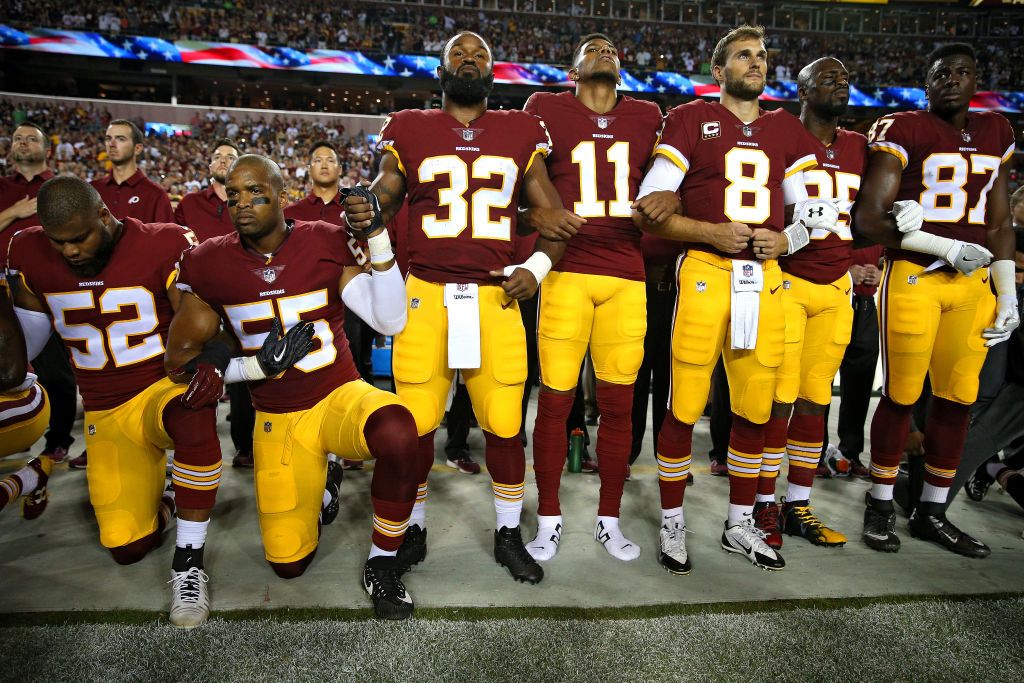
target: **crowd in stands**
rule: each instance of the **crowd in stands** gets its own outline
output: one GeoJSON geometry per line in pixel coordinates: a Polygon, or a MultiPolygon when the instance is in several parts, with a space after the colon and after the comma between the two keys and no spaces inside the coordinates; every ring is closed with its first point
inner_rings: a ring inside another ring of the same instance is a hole
{"type": "MultiPolygon", "coordinates": [[[[279,162],[285,175],[289,196],[293,201],[308,194],[307,172],[308,146],[314,140],[329,139],[339,149],[343,171],[342,185],[349,186],[376,174],[374,151],[365,137],[346,136],[343,125],[324,126],[305,119],[274,116],[263,118],[237,118],[228,114],[209,111],[195,116],[191,122],[193,136],[147,136],[143,154],[138,163],[143,172],[167,191],[173,203],[187,193],[207,186],[211,152],[210,141],[225,137],[238,141],[243,151],[267,155],[279,162]]],[[[11,129],[19,122],[29,120],[41,125],[51,135],[53,154],[51,166],[57,174],[71,174],[89,180],[108,172],[110,167],[103,141],[104,131],[113,116],[106,110],[84,105],[73,107],[48,103],[17,104],[0,99],[0,120],[14,124],[0,135],[0,176],[8,174],[11,129]]],[[[136,125],[145,131],[145,121],[135,120],[136,125]]]]}
{"type": "MultiPolygon", "coordinates": [[[[267,46],[283,45],[301,50],[324,49],[359,50],[370,53],[438,53],[448,37],[457,29],[475,30],[492,42],[496,60],[564,64],[580,36],[597,30],[616,37],[626,68],[708,73],[710,52],[725,27],[586,17],[579,6],[567,16],[564,12],[532,13],[408,5],[404,3],[379,4],[309,0],[298,7],[284,0],[197,0],[158,2],[151,0],[125,0],[116,4],[105,0],[85,0],[72,6],[56,0],[13,0],[8,20],[22,27],[46,27],[93,30],[109,34],[141,34],[166,38],[246,43],[267,46]]],[[[868,85],[921,85],[925,68],[921,57],[933,48],[929,41],[892,35],[817,33],[781,30],[768,30],[775,78],[791,80],[804,64],[828,53],[843,58],[856,81],[868,85]]],[[[976,40],[982,72],[982,89],[1020,89],[1024,78],[1024,41],[1019,40],[1019,27],[998,28],[1005,38],[976,40]]],[[[947,36],[937,36],[934,42],[952,39],[947,36]]]]}

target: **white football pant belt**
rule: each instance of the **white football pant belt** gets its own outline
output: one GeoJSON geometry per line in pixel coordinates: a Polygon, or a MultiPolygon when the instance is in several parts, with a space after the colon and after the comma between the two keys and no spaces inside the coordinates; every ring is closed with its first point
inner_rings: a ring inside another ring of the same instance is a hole
{"type": "Polygon", "coordinates": [[[756,347],[759,315],[760,294],[763,288],[764,280],[762,264],[756,261],[740,260],[732,260],[731,313],[731,349],[752,350],[756,347]]]}
{"type": "Polygon", "coordinates": [[[448,368],[453,369],[478,369],[481,364],[479,293],[477,284],[462,284],[446,283],[444,297],[448,326],[448,368]]]}

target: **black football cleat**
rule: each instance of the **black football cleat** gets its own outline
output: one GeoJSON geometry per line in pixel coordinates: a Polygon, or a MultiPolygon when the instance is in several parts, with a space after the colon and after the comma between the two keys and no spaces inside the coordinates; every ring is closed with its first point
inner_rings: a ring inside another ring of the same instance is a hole
{"type": "Polygon", "coordinates": [[[504,527],[494,532],[494,555],[496,562],[507,568],[516,581],[537,584],[543,579],[543,570],[526,549],[521,536],[520,528],[518,526],[513,528],[504,527]]]}
{"type": "Polygon", "coordinates": [[[952,552],[971,558],[984,558],[989,556],[991,552],[988,546],[958,528],[946,518],[945,512],[937,505],[933,506],[927,503],[921,503],[911,516],[907,526],[912,536],[919,539],[933,542],[952,552]]]}
{"type": "Polygon", "coordinates": [[[396,620],[404,620],[413,615],[414,605],[401,579],[397,558],[393,556],[377,556],[367,560],[364,566],[362,581],[364,589],[371,598],[376,616],[383,619],[396,620]]]}
{"type": "Polygon", "coordinates": [[[900,540],[895,533],[896,516],[895,509],[892,501],[880,501],[871,497],[869,492],[865,494],[866,504],[862,537],[866,545],[874,550],[882,552],[897,552],[900,547],[900,540]]]}
{"type": "Polygon", "coordinates": [[[987,472],[985,463],[971,475],[971,476],[964,485],[964,489],[970,499],[974,501],[980,501],[984,499],[989,489],[995,481],[987,472]]]}
{"type": "Polygon", "coordinates": [[[340,463],[332,461],[328,461],[325,490],[330,494],[330,502],[321,510],[321,521],[323,525],[329,525],[335,520],[340,510],[340,489],[344,475],[344,471],[340,463]]]}
{"type": "Polygon", "coordinates": [[[421,562],[425,559],[427,551],[426,539],[427,529],[415,524],[410,524],[405,533],[402,543],[397,552],[397,556],[400,572],[405,573],[413,566],[421,562]]]}

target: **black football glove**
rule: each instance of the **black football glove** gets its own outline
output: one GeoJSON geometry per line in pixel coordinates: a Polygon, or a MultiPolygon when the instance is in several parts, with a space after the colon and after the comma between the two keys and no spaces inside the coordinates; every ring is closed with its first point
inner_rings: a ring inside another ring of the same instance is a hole
{"type": "Polygon", "coordinates": [[[370,226],[365,229],[357,229],[349,225],[347,218],[344,226],[351,235],[361,242],[365,242],[368,236],[384,226],[381,217],[381,210],[378,198],[367,187],[359,186],[354,186],[349,188],[344,188],[340,190],[341,200],[344,204],[345,199],[350,196],[355,196],[363,200],[371,205],[373,213],[373,218],[370,226]]]}
{"type": "Polygon", "coordinates": [[[314,341],[314,323],[301,321],[295,325],[281,338],[282,326],[278,319],[274,318],[269,332],[261,348],[257,353],[257,360],[267,377],[276,376],[299,361],[309,353],[313,346],[314,341]]]}

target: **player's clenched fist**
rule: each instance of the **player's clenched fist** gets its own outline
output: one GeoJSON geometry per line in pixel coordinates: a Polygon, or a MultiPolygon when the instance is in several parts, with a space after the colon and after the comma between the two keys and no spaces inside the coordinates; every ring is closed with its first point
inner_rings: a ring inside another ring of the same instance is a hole
{"type": "Polygon", "coordinates": [[[370,190],[364,187],[358,186],[342,190],[345,218],[349,232],[359,240],[365,241],[370,234],[382,226],[381,211],[378,199],[370,190]]]}
{"type": "Polygon", "coordinates": [[[731,223],[711,224],[705,241],[724,253],[738,253],[747,247],[754,232],[744,223],[729,222],[731,223]]]}
{"type": "Polygon", "coordinates": [[[524,212],[525,223],[533,228],[544,238],[553,241],[565,241],[571,238],[588,221],[575,213],[566,209],[548,208],[531,208],[524,212]]]}
{"type": "Polygon", "coordinates": [[[643,216],[648,222],[659,224],[680,211],[681,205],[677,192],[668,191],[660,191],[651,193],[633,202],[631,208],[643,216]]]}

